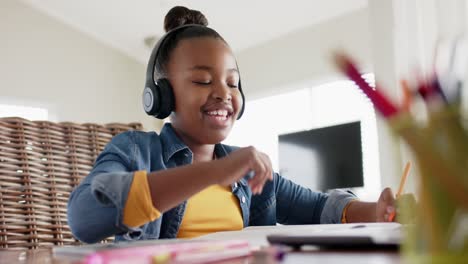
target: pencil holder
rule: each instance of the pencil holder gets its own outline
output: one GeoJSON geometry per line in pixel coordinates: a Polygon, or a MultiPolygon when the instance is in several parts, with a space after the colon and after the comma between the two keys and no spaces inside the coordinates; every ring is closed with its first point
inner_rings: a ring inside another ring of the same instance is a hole
{"type": "MultiPolygon", "coordinates": [[[[393,130],[407,142],[415,156],[420,173],[418,180],[419,190],[418,195],[419,205],[416,213],[415,224],[408,224],[406,240],[403,247],[405,258],[410,263],[468,263],[468,234],[463,224],[468,218],[468,148],[467,133],[461,124],[459,115],[455,107],[446,106],[430,112],[429,124],[423,125],[419,124],[406,112],[393,117],[389,121],[393,130]]],[[[401,203],[402,218],[403,223],[408,223],[413,209],[405,208],[405,204],[401,203]]]]}

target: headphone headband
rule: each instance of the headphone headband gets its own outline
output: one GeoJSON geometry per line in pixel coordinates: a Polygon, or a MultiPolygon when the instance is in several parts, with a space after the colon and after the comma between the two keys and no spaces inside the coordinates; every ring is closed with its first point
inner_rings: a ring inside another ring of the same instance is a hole
{"type": "Polygon", "coordinates": [[[146,75],[146,84],[145,82],[146,87],[149,87],[149,85],[156,83],[155,78],[154,80],[154,75],[157,59],[159,52],[160,48],[169,37],[170,36],[179,31],[190,27],[205,27],[205,26],[197,24],[187,24],[173,29],[169,31],[161,37],[155,45],[153,49],[149,60],[148,63],[146,75]]]}

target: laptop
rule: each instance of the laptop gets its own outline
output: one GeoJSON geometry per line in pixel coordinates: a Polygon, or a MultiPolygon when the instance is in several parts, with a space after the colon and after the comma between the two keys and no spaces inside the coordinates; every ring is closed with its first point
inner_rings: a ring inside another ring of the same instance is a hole
{"type": "Polygon", "coordinates": [[[404,229],[402,225],[398,223],[354,223],[352,224],[309,225],[303,227],[297,226],[293,229],[284,229],[283,232],[277,232],[267,235],[267,239],[270,244],[278,244],[292,246],[298,248],[304,245],[312,245],[321,247],[336,248],[399,248],[404,238],[404,229]]]}

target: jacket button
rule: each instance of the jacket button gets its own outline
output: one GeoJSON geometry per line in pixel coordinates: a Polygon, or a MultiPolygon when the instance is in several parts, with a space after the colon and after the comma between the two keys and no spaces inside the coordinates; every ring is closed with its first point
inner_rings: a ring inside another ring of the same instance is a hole
{"type": "Polygon", "coordinates": [[[246,199],[245,196],[242,196],[242,200],[241,198],[242,203],[245,203],[246,199]]]}

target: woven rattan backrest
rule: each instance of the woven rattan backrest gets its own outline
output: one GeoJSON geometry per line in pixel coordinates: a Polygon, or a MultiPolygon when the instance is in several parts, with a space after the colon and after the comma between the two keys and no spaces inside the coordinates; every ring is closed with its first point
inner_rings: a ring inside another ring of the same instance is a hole
{"type": "Polygon", "coordinates": [[[73,188],[89,173],[97,156],[114,135],[127,130],[142,130],[140,123],[99,125],[93,124],[57,123],[45,121],[30,121],[20,118],[0,118],[0,248],[34,248],[58,245],[78,244],[79,242],[73,237],[67,224],[66,208],[69,196],[73,188]]]}

